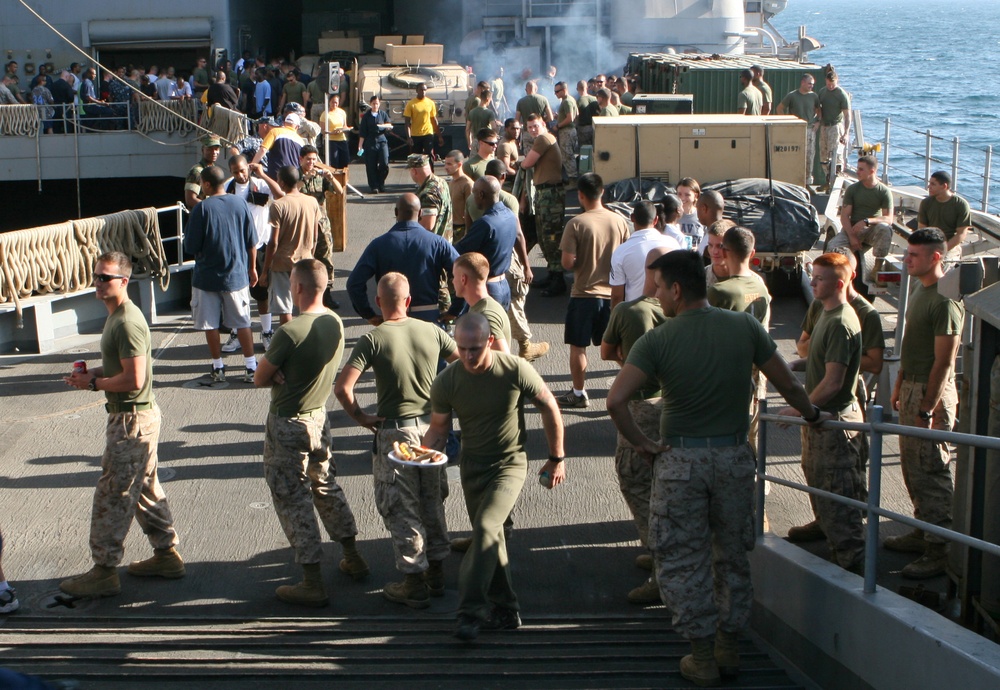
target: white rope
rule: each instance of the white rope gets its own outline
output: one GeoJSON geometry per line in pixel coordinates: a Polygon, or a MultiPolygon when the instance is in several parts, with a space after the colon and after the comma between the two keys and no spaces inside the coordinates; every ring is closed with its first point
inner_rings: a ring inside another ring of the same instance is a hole
{"type": "Polygon", "coordinates": [[[0,135],[15,136],[37,136],[41,120],[36,106],[32,104],[26,105],[6,105],[0,106],[0,135]]]}
{"type": "Polygon", "coordinates": [[[137,130],[141,133],[147,133],[153,131],[161,131],[171,134],[175,133],[185,135],[195,130],[196,102],[192,99],[164,102],[152,101],[140,101],[138,105],[139,111],[139,122],[137,130]]]}
{"type": "Polygon", "coordinates": [[[87,288],[92,284],[94,264],[98,256],[109,251],[122,251],[133,261],[133,277],[158,278],[162,289],[166,289],[169,283],[169,271],[160,233],[157,214],[153,207],[0,234],[0,304],[14,302],[18,327],[22,326],[22,300],[35,294],[70,293],[87,288]]]}
{"type": "Polygon", "coordinates": [[[218,104],[209,107],[207,116],[204,122],[205,127],[230,144],[240,141],[248,135],[247,118],[243,113],[225,108],[218,104]]]}

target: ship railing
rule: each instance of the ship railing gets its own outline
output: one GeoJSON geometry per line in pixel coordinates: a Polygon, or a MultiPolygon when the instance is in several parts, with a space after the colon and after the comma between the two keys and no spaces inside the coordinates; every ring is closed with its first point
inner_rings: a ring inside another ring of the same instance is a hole
{"type": "Polygon", "coordinates": [[[131,101],[100,106],[83,106],[85,112],[81,114],[79,105],[74,104],[18,105],[0,105],[0,134],[15,136],[38,136],[47,133],[51,129],[53,134],[83,134],[116,131],[136,132],[143,134],[152,132],[185,133],[196,128],[186,120],[198,121],[204,109],[200,100],[172,101],[164,105],[176,112],[177,117],[172,117],[160,107],[144,108],[142,104],[131,101]]]}
{"type": "Polygon", "coordinates": [[[953,181],[951,188],[956,193],[961,186],[961,195],[985,213],[1000,213],[1000,207],[990,201],[991,189],[1000,187],[1000,178],[992,172],[993,146],[979,147],[963,145],[959,137],[948,138],[933,134],[933,130],[915,130],[893,122],[888,117],[884,121],[884,136],[881,142],[882,150],[882,183],[889,184],[890,174],[900,175],[926,187],[933,172],[940,169],[949,170],[953,181]],[[910,165],[903,165],[895,162],[897,157],[910,165]]]}
{"type": "MultiPolygon", "coordinates": [[[[819,428],[851,431],[865,433],[869,438],[868,502],[856,500],[767,473],[768,447],[768,426],[775,423],[784,426],[808,426],[802,418],[767,413],[767,401],[760,401],[761,411],[758,438],[755,530],[759,538],[764,532],[765,482],[769,482],[852,507],[867,512],[864,572],[864,593],[875,593],[878,563],[879,529],[879,518],[886,518],[995,557],[1000,557],[1000,545],[889,510],[881,506],[881,492],[884,446],[887,436],[908,437],[1000,452],[1000,439],[972,434],[921,428],[883,422],[883,407],[879,405],[868,405],[866,422],[824,421],[819,428]]],[[[981,531],[976,526],[969,531],[981,531]]]]}

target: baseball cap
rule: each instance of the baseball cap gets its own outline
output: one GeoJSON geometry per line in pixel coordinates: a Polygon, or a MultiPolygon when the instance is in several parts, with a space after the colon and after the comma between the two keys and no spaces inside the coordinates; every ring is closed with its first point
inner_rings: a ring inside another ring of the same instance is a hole
{"type": "Polygon", "coordinates": [[[406,168],[408,169],[421,168],[429,165],[429,159],[427,155],[423,154],[410,154],[406,161],[406,168]]]}
{"type": "Polygon", "coordinates": [[[201,143],[203,147],[221,147],[221,141],[219,137],[214,135],[207,135],[201,138],[201,143]]]}
{"type": "Polygon", "coordinates": [[[283,121],[285,125],[289,125],[297,128],[301,125],[302,119],[297,113],[292,112],[285,116],[284,121],[283,121]]]}
{"type": "Polygon", "coordinates": [[[304,107],[300,104],[296,102],[290,102],[285,105],[283,109],[283,114],[294,113],[304,115],[305,111],[304,107]]]}

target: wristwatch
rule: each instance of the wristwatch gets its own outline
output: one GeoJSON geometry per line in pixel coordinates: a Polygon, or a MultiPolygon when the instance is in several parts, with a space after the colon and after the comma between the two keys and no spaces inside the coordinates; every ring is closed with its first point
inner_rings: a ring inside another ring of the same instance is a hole
{"type": "Polygon", "coordinates": [[[925,421],[930,421],[933,416],[933,411],[926,411],[918,410],[918,417],[925,421]]]}
{"type": "Polygon", "coordinates": [[[91,391],[97,391],[97,382],[98,376],[93,376],[95,377],[92,377],[88,385],[88,389],[91,391]]]}
{"type": "Polygon", "coordinates": [[[563,462],[565,458],[551,455],[548,457],[549,461],[557,464],[563,462]]]}
{"type": "Polygon", "coordinates": [[[816,421],[820,418],[822,411],[817,405],[813,404],[813,412],[812,416],[807,418],[803,414],[803,418],[807,423],[812,423],[816,421]]]}

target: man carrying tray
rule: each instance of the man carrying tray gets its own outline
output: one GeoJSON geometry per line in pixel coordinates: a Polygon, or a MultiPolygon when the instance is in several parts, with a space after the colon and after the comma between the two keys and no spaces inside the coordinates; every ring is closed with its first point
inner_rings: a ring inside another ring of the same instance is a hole
{"type": "Polygon", "coordinates": [[[448,480],[444,466],[426,467],[403,466],[389,460],[394,443],[419,444],[429,422],[431,385],[435,377],[439,359],[453,361],[458,357],[455,343],[442,329],[431,323],[406,316],[410,305],[409,280],[400,273],[390,271],[379,280],[376,301],[383,314],[383,323],[359,338],[336,383],[335,394],[350,417],[377,435],[373,456],[373,475],[376,506],[391,536],[397,569],[404,574],[404,581],[387,584],[383,590],[385,598],[415,608],[427,608],[430,596],[444,595],[442,562],[450,551],[443,501],[448,496],[448,480]],[[354,388],[361,375],[367,368],[375,372],[377,401],[376,416],[366,412],[355,399],[354,388]]]}
{"type": "Polygon", "coordinates": [[[565,479],[562,420],[556,401],[535,369],[522,358],[492,350],[489,322],[482,314],[468,313],[457,319],[455,337],[461,364],[453,363],[440,373],[431,387],[432,414],[429,429],[424,437],[425,446],[444,449],[453,414],[457,415],[463,434],[460,462],[461,483],[472,528],[472,543],[462,561],[459,577],[459,615],[455,636],[468,642],[476,638],[480,630],[513,630],[520,626],[518,601],[512,585],[502,525],[518,497],[527,473],[526,436],[523,407],[528,399],[539,409],[548,444],[549,458],[539,472],[549,476],[553,487],[565,479]]]}

